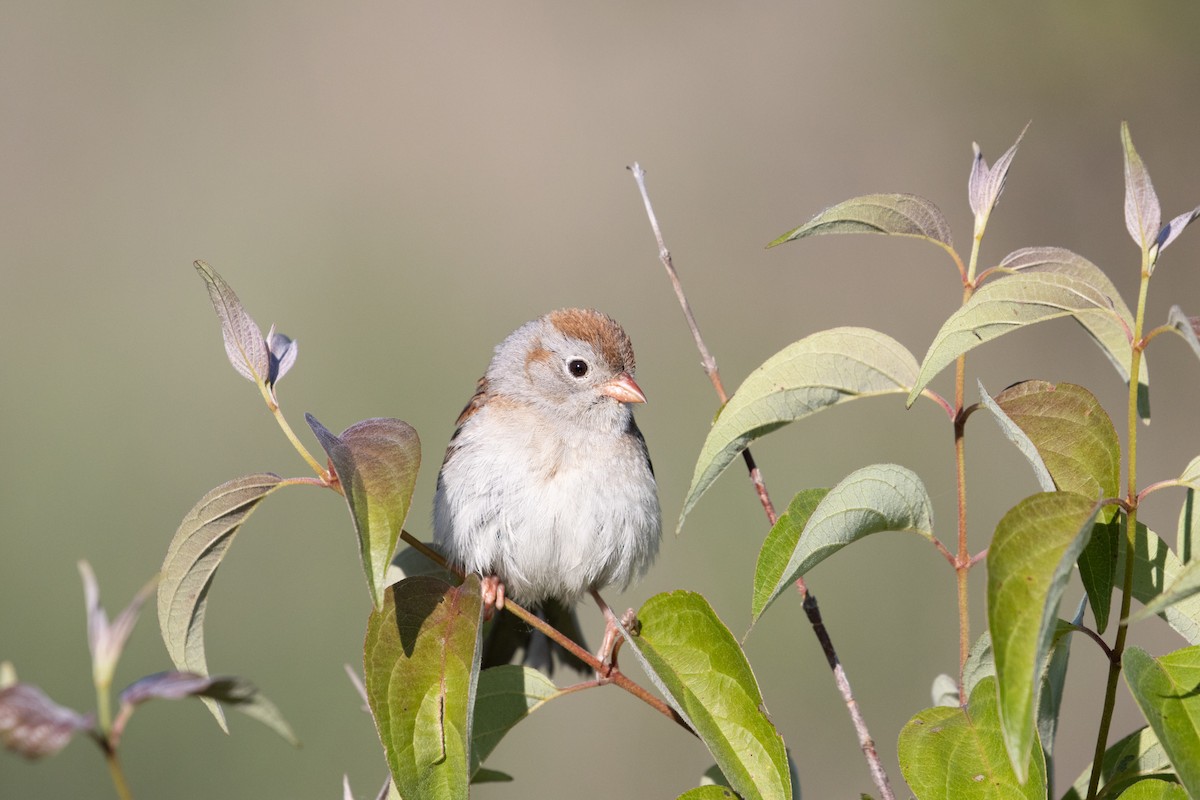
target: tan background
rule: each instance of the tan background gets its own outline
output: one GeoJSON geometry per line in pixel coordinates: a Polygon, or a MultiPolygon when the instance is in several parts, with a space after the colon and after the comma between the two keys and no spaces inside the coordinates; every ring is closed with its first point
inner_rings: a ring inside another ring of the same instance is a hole
{"type": "MultiPolygon", "coordinates": [[[[63,704],[92,708],[77,558],[92,561],[113,614],[156,569],[181,515],[210,487],[247,471],[305,472],[251,389],[229,369],[193,258],[206,258],[229,279],[263,327],[274,321],[300,341],[300,362],[281,387],[282,404],[297,428],[309,410],[335,431],[364,416],[401,416],[421,431],[427,455],[409,528],[426,537],[433,476],[454,419],[498,340],[517,324],[562,304],[596,305],[622,320],[633,338],[649,403],[639,414],[659,471],[667,527],[672,527],[715,403],[664,277],[627,164],[640,159],[695,310],[731,388],[777,349],[814,331],[846,323],[878,327],[920,355],[961,294],[951,261],[922,243],[847,236],[764,251],[763,244],[836,201],[872,191],[914,191],[941,205],[967,251],[971,226],[965,195],[972,139],[994,160],[1033,119],[984,249],[984,266],[1024,244],[1058,244],[1097,261],[1132,300],[1138,263],[1123,226],[1119,121],[1127,117],[1170,217],[1200,202],[1196,106],[1200,91],[1200,6],[1182,2],[956,2],[728,3],[5,3],[0,10],[0,427],[0,654],[63,704]]],[[[198,703],[151,704],[135,715],[122,750],[137,797],[338,798],[344,771],[364,798],[384,776],[377,740],[341,668],[358,660],[367,602],[347,515],[333,494],[294,489],[268,501],[240,537],[211,594],[208,645],[213,670],[252,677],[281,707],[305,743],[299,752],[239,715],[226,739],[198,703]]],[[[909,716],[927,704],[933,676],[955,669],[954,584],[944,562],[917,538],[885,534],[841,554],[813,572],[812,583],[899,792],[895,737],[909,716]]],[[[712,762],[702,746],[614,688],[554,702],[508,737],[491,761],[519,780],[478,790],[478,797],[676,797],[712,762]]],[[[954,539],[950,426],[931,403],[906,413],[895,398],[834,411],[784,430],[756,449],[777,503],[870,463],[893,460],[918,470],[933,495],[943,540],[954,539]]],[[[794,752],[807,798],[850,797],[872,790],[839,698],[794,597],[782,599],[746,643],[772,715],[794,752]]],[[[702,502],[679,539],[667,535],[657,568],[616,606],[676,587],[702,591],[739,637],[749,622],[750,577],[765,523],[743,476],[730,472],[702,502]]],[[[1124,391],[1104,358],[1069,321],[1010,336],[972,355],[970,373],[994,391],[1026,376],[1087,383],[1119,415],[1124,391]]],[[[1172,477],[1200,450],[1195,403],[1200,365],[1173,336],[1152,347],[1155,423],[1142,434],[1145,480],[1172,477]]],[[[969,429],[972,548],[983,547],[999,515],[1036,486],[1024,465],[982,416],[969,429]]],[[[88,741],[41,765],[0,755],[0,797],[111,797],[101,758],[88,741]]],[[[1102,664],[1097,649],[1077,642],[1060,776],[1069,783],[1090,757],[1102,664]]],[[[1150,319],[1161,320],[1174,301],[1200,314],[1200,233],[1191,230],[1164,257],[1151,294],[1150,319]]],[[[152,611],[144,617],[117,675],[118,686],[168,666],[152,611]]],[[[1172,540],[1178,494],[1161,494],[1146,514],[1172,540]]],[[[1179,645],[1155,623],[1137,632],[1160,652],[1179,645]]],[[[974,581],[975,632],[983,622],[982,571],[974,581]]],[[[1132,727],[1125,698],[1117,734],[1132,727]]]]}

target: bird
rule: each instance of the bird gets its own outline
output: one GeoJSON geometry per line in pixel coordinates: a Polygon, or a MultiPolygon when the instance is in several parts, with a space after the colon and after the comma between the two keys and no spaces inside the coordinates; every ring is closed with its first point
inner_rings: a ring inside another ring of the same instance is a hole
{"type": "MultiPolygon", "coordinates": [[[[606,665],[615,660],[616,618],[598,592],[609,585],[624,589],[644,576],[657,555],[661,533],[661,515],[655,477],[645,440],[634,419],[633,407],[647,400],[634,378],[635,356],[629,337],[614,319],[596,310],[565,307],[526,323],[501,340],[474,394],[458,418],[437,479],[433,515],[434,542],[455,568],[481,575],[485,617],[504,607],[506,597],[533,608],[552,624],[584,647],[574,607],[584,594],[592,594],[607,619],[604,643],[597,657],[606,665]]],[[[508,662],[522,649],[524,662],[552,675],[556,659],[583,672],[587,665],[507,613],[499,615],[483,648],[483,667],[508,662]]]]}

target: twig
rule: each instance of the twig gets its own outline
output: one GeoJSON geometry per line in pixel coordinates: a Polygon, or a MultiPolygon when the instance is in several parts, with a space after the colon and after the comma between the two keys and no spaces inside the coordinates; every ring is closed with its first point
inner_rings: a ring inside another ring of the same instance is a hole
{"type": "MultiPolygon", "coordinates": [[[[510,599],[506,599],[504,605],[505,609],[538,630],[603,676],[605,682],[612,683],[633,695],[693,734],[692,730],[673,708],[612,666],[602,664],[596,657],[547,622],[510,599]]],[[[464,573],[445,559],[443,555],[402,529],[400,538],[431,560],[462,578],[464,573]]],[[[582,684],[579,689],[591,687],[582,684]]]]}
{"type": "MultiPolygon", "coordinates": [[[[816,597],[808,590],[803,578],[797,578],[795,585],[803,599],[803,608],[833,672],[836,685],[846,703],[873,780],[883,800],[895,800],[889,781],[852,691],[849,681],[822,619],[816,597]]],[[[700,354],[703,367],[714,387],[722,405],[729,401],[721,381],[715,359],[705,345],[665,243],[645,185],[645,172],[637,162],[629,167],[640,191],[659,250],[659,256],[674,289],[700,354]]],[[[750,477],[768,520],[772,526],[777,522],[777,516],[760,471],[747,448],[742,451],[750,477]]]]}
{"type": "MultiPolygon", "coordinates": [[[[636,161],[629,169],[637,182],[654,235],[658,244],[660,260],[665,268],[701,357],[701,364],[715,391],[722,406],[727,403],[729,398],[722,383],[716,361],[705,344],[665,243],[645,185],[645,172],[636,161]]],[[[759,469],[748,448],[741,451],[753,485],[771,525],[775,524],[778,518],[759,469]]]]}

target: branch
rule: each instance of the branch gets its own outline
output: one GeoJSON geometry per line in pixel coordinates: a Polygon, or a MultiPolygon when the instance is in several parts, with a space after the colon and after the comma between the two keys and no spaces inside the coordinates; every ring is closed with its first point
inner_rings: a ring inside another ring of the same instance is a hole
{"type": "MultiPolygon", "coordinates": [[[[595,656],[545,621],[510,599],[505,599],[504,608],[545,635],[594,669],[604,679],[594,684],[611,683],[630,693],[691,733],[695,733],[673,708],[628,677],[613,665],[602,664],[595,656]]],[[[443,555],[406,531],[401,530],[400,538],[431,560],[461,578],[465,575],[461,570],[447,561],[443,555]]],[[[593,683],[581,684],[578,688],[590,688],[593,683]]]]}
{"type": "MultiPolygon", "coordinates": [[[[884,800],[894,800],[894,795],[852,691],[848,678],[837,656],[835,648],[822,620],[816,597],[809,591],[803,578],[798,578],[795,584],[803,599],[803,608],[834,674],[835,682],[847,706],[874,782],[884,800]]],[[[666,270],[700,354],[703,367],[711,382],[722,405],[729,400],[722,384],[716,362],[704,342],[666,246],[645,185],[645,172],[637,162],[629,167],[640,191],[654,236],[658,245],[660,260],[666,270]]],[[[773,526],[778,518],[760,471],[747,448],[742,451],[750,477],[769,522],[773,526]]]]}

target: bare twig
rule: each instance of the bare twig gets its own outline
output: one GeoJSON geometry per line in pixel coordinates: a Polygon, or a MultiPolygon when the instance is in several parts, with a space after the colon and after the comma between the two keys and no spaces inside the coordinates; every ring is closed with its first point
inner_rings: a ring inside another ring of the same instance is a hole
{"type": "MultiPolygon", "coordinates": [[[[816,597],[808,590],[803,578],[798,578],[795,584],[803,599],[803,608],[833,672],[836,685],[846,703],[873,780],[883,800],[895,800],[889,781],[852,691],[849,681],[822,619],[816,597]]],[[[629,167],[639,188],[659,250],[659,256],[674,289],[700,354],[703,367],[713,385],[722,406],[728,401],[715,360],[705,345],[665,243],[645,185],[645,172],[637,162],[629,167]]],[[[760,471],[747,448],[742,451],[753,485],[771,525],[776,524],[777,516],[760,471]]]]}
{"type": "MultiPolygon", "coordinates": [[[[729,398],[722,383],[716,361],[705,344],[665,243],[645,185],[645,172],[636,161],[629,169],[637,182],[658,247],[660,260],[665,268],[701,357],[701,364],[723,406],[729,398]]],[[[749,450],[745,449],[742,454],[757,495],[771,524],[775,524],[778,518],[760,472],[749,450]]]]}

